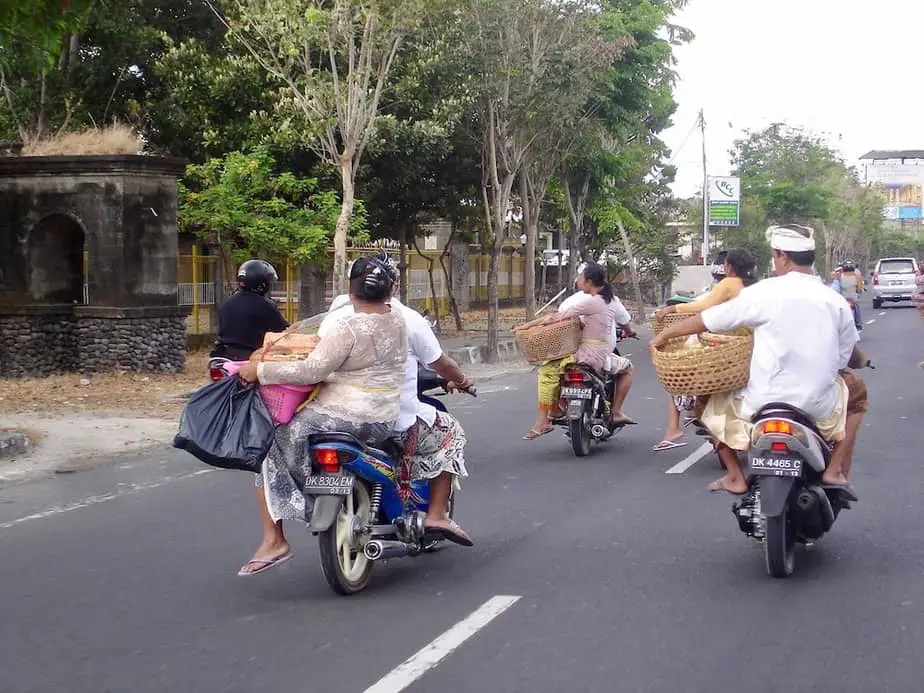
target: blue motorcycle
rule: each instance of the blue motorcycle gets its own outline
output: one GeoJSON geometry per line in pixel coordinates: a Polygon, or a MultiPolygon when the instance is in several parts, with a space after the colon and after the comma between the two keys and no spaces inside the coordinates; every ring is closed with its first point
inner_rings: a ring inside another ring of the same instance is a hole
{"type": "MultiPolygon", "coordinates": [[[[385,559],[418,555],[435,550],[443,537],[425,531],[424,520],[429,504],[429,481],[410,481],[402,467],[403,452],[393,440],[385,441],[379,450],[342,431],[311,434],[307,451],[311,461],[311,472],[305,480],[304,495],[313,497],[314,503],[309,523],[309,530],[318,537],[322,571],[329,586],[340,595],[356,594],[368,585],[375,562],[385,559]]],[[[437,387],[445,387],[445,380],[425,367],[419,374],[418,385],[420,392],[437,387]]],[[[425,398],[443,412],[447,409],[437,399],[425,398]]],[[[449,503],[450,518],[454,509],[454,492],[449,503]]],[[[467,393],[476,396],[475,388],[471,388],[467,393]]]]}

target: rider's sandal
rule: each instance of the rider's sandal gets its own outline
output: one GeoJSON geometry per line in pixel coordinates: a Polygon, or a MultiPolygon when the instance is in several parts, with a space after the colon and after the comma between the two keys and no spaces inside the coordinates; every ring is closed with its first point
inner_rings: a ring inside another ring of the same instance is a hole
{"type": "Polygon", "coordinates": [[[523,440],[533,440],[537,438],[545,435],[553,431],[553,426],[549,426],[539,431],[535,430],[537,429],[530,428],[526,435],[523,436],[523,440]]]}
{"type": "Polygon", "coordinates": [[[254,576],[266,571],[283,563],[292,558],[292,553],[291,551],[281,556],[270,559],[253,559],[247,562],[236,575],[244,577],[254,576]],[[252,570],[245,570],[251,566],[258,566],[252,570]]]}
{"type": "Polygon", "coordinates": [[[710,493],[719,493],[724,492],[734,496],[742,496],[746,495],[748,491],[740,492],[730,490],[723,484],[721,479],[720,479],[710,483],[707,487],[710,493]]]}
{"type": "Polygon", "coordinates": [[[454,521],[450,520],[447,527],[435,525],[425,525],[425,532],[428,534],[437,534],[449,541],[465,547],[471,547],[475,544],[463,529],[454,521]]]}

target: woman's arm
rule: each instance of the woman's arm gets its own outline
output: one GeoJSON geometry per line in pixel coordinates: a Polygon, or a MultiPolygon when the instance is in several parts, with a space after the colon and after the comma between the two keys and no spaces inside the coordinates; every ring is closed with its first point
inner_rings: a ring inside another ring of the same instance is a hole
{"type": "Polygon", "coordinates": [[[257,374],[260,384],[310,385],[321,382],[342,366],[349,356],[355,342],[355,337],[346,320],[341,320],[336,324],[328,335],[321,338],[317,346],[307,358],[294,362],[263,362],[258,365],[257,374]]]}
{"type": "Polygon", "coordinates": [[[677,305],[674,312],[687,314],[688,313],[700,313],[706,309],[724,302],[732,298],[732,290],[727,278],[721,281],[711,289],[709,294],[701,299],[689,303],[677,305]]]}

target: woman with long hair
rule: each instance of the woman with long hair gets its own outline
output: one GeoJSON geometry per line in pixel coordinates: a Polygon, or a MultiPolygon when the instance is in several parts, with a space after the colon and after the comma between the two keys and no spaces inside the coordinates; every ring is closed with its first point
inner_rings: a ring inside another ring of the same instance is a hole
{"type": "MultiPolygon", "coordinates": [[[[752,253],[745,249],[731,249],[725,256],[723,267],[724,277],[716,283],[705,297],[693,302],[663,308],[655,314],[656,319],[661,316],[674,313],[687,314],[697,314],[712,306],[720,304],[735,298],[744,288],[753,284],[758,280],[756,274],[756,261],[752,253]]],[[[661,441],[653,447],[653,451],[662,451],[685,446],[686,442],[678,442],[684,436],[680,423],[680,409],[688,409],[693,406],[690,397],[678,397],[668,396],[668,420],[666,429],[661,441]]],[[[705,403],[700,399],[696,408],[701,410],[705,403]]]]}
{"type": "MultiPolygon", "coordinates": [[[[576,362],[601,370],[613,348],[611,337],[616,314],[620,304],[606,278],[605,270],[600,264],[592,263],[587,265],[578,277],[577,286],[582,293],[578,298],[548,317],[535,320],[516,329],[523,329],[540,324],[550,324],[574,317],[582,318],[583,326],[580,344],[574,355],[546,362],[538,368],[538,405],[535,423],[525,436],[524,440],[532,440],[553,431],[550,420],[562,414],[559,406],[560,394],[559,379],[566,365],[576,362]]],[[[623,383],[611,412],[611,419],[614,423],[635,424],[634,420],[619,411],[631,384],[632,372],[630,368],[619,376],[623,383]]]]}

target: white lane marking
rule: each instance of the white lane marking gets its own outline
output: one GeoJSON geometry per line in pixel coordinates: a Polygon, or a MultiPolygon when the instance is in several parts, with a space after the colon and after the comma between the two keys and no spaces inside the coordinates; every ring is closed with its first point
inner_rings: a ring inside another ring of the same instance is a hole
{"type": "Polygon", "coordinates": [[[67,505],[53,507],[43,511],[25,516],[9,521],[0,524],[0,530],[7,529],[26,522],[45,518],[69,512],[94,505],[111,501],[115,499],[159,487],[177,481],[195,477],[215,471],[214,469],[204,469],[188,474],[164,477],[158,481],[128,485],[124,488],[112,493],[91,496],[67,505]]]}
{"type": "Polygon", "coordinates": [[[877,314],[881,317],[886,315],[886,311],[881,311],[881,312],[877,314]]]}
{"type": "Polygon", "coordinates": [[[712,443],[706,442],[685,458],[665,472],[667,474],[681,474],[686,471],[707,454],[713,450],[712,443]]]}
{"type": "Polygon", "coordinates": [[[491,598],[467,617],[453,626],[364,691],[364,693],[397,693],[408,687],[450,654],[467,640],[516,603],[522,597],[499,595],[491,598]]]}
{"type": "Polygon", "coordinates": [[[876,320],[876,318],[872,318],[874,319],[867,320],[866,323],[868,325],[873,324],[876,320]]]}

